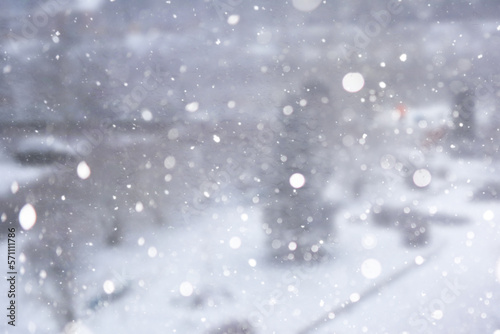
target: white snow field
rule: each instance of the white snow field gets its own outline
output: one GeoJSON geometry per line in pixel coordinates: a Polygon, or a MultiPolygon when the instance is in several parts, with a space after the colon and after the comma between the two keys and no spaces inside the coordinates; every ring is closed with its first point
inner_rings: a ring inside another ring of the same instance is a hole
{"type": "MultiPolygon", "coordinates": [[[[430,238],[424,247],[406,247],[400,230],[378,225],[373,219],[374,201],[381,199],[376,191],[368,191],[360,198],[339,208],[335,215],[333,237],[324,243],[328,256],[322,263],[275,263],[266,256],[266,237],[262,229],[263,218],[259,207],[228,204],[214,204],[201,213],[169,216],[170,226],[156,227],[143,218],[136,218],[121,244],[113,247],[81,240],[73,269],[75,293],[73,299],[79,320],[66,330],[70,333],[145,332],[206,333],[234,320],[249,321],[255,333],[338,333],[346,331],[360,333],[437,333],[452,331],[458,333],[494,333],[500,328],[497,310],[500,303],[498,292],[500,280],[500,235],[498,201],[474,201],[475,186],[494,177],[493,170],[498,161],[479,159],[457,159],[442,157],[428,164],[429,170],[436,170],[435,165],[447,166],[446,176],[434,175],[428,189],[409,191],[406,182],[394,182],[392,190],[393,205],[420,211],[429,221],[430,238]]],[[[48,268],[40,279],[41,287],[25,285],[25,279],[20,275],[19,320],[17,331],[38,333],[58,332],[58,316],[51,311],[51,304],[58,300],[46,301],[35,291],[49,282],[51,273],[48,268]]],[[[18,242],[21,246],[26,236],[18,235],[18,242]]]]}

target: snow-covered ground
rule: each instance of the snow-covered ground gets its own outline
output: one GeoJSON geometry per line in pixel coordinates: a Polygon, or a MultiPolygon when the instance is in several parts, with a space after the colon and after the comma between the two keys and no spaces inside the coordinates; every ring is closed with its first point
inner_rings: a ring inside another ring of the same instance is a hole
{"type": "MultiPolygon", "coordinates": [[[[416,248],[405,247],[400,231],[393,228],[377,226],[373,218],[372,192],[340,208],[335,216],[334,237],[323,245],[329,256],[322,262],[303,265],[271,262],[266,254],[261,211],[258,206],[214,205],[196,216],[169,218],[179,222],[167,227],[153,227],[138,218],[120,246],[109,247],[87,241],[79,250],[79,263],[75,263],[74,282],[78,292],[73,296],[79,321],[72,326],[71,333],[143,332],[204,333],[234,320],[249,321],[256,333],[338,333],[347,331],[361,333],[440,333],[452,331],[458,333],[494,333],[499,330],[500,236],[498,201],[477,201],[472,196],[478,184],[493,180],[496,161],[488,163],[481,159],[464,160],[440,157],[439,162],[447,167],[446,182],[433,179],[428,189],[419,190],[418,199],[396,198],[392,204],[417,210],[430,220],[430,237],[427,245],[416,248]],[[459,217],[463,220],[431,219],[443,213],[447,217],[459,217]]],[[[28,333],[54,333],[58,327],[57,318],[41,300],[33,300],[22,276],[18,286],[23,292],[19,298],[19,322],[17,330],[28,333]]],[[[409,194],[406,181],[395,185],[394,194],[409,194]]],[[[39,277],[49,285],[50,271],[47,277],[39,277]]]]}

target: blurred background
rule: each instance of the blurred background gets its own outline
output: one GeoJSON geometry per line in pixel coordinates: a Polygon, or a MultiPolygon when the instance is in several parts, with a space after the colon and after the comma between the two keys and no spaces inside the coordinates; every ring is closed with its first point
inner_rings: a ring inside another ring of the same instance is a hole
{"type": "Polygon", "coordinates": [[[500,73],[496,70],[500,43],[500,4],[493,1],[373,1],[293,0],[289,1],[205,0],[181,1],[77,0],[7,1],[0,4],[0,171],[0,237],[7,261],[8,228],[16,228],[17,311],[16,328],[3,321],[0,326],[7,333],[106,333],[110,331],[165,333],[500,333],[500,250],[498,153],[500,134],[500,73]]]}

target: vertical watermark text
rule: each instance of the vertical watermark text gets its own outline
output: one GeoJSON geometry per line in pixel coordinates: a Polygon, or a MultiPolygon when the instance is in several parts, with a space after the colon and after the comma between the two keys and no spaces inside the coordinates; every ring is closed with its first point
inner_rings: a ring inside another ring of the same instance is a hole
{"type": "Polygon", "coordinates": [[[8,269],[6,277],[8,284],[8,288],[7,295],[8,299],[7,314],[7,321],[8,325],[15,326],[16,322],[16,282],[17,278],[16,263],[16,243],[15,239],[16,233],[15,227],[9,227],[8,230],[8,243],[7,241],[8,249],[7,259],[8,269]]]}

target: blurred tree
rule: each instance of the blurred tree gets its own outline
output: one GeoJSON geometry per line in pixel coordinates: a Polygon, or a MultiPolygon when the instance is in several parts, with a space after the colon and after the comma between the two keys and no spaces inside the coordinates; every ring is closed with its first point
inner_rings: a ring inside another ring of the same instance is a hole
{"type": "Polygon", "coordinates": [[[453,128],[449,139],[450,141],[450,147],[453,153],[461,154],[468,153],[474,153],[472,146],[475,141],[476,136],[475,117],[475,96],[473,91],[469,89],[465,89],[456,94],[452,111],[453,128]]]}
{"type": "Polygon", "coordinates": [[[328,100],[328,88],[318,83],[311,83],[304,86],[300,96],[290,98],[280,112],[277,118],[279,137],[273,148],[273,156],[274,160],[271,170],[272,177],[268,180],[271,184],[269,197],[265,211],[265,229],[270,238],[270,244],[273,257],[279,260],[303,260],[308,261],[321,258],[324,254],[320,249],[323,242],[328,239],[331,229],[330,219],[333,207],[324,199],[322,194],[329,175],[328,163],[329,159],[325,155],[326,140],[320,125],[328,100]]]}

